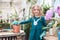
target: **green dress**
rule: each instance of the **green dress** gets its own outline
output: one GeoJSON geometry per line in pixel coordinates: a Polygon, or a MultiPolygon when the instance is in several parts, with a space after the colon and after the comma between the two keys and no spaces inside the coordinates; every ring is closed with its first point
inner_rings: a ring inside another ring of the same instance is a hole
{"type": "MultiPolygon", "coordinates": [[[[46,21],[44,17],[45,16],[37,17],[34,16],[34,17],[22,22],[19,23],[21,24],[25,24],[31,22],[32,23],[31,27],[30,32],[29,40],[41,40],[40,37],[40,36],[42,33],[43,32],[42,27],[45,26],[46,26],[46,21]],[[34,19],[36,22],[39,18],[40,19],[37,23],[37,25],[34,25],[34,19]]],[[[45,30],[44,29],[44,31],[45,31],[45,30]]]]}

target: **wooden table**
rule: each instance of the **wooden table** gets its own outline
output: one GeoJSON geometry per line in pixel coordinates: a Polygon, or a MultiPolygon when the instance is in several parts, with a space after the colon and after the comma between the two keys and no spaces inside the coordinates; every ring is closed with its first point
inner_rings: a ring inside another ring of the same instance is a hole
{"type": "MultiPolygon", "coordinates": [[[[21,36],[22,34],[23,33],[19,33],[7,32],[0,32],[0,40],[17,40],[17,36],[21,36]]],[[[23,35],[25,35],[24,33],[23,35]]],[[[23,39],[22,38],[22,40],[23,40],[23,39]]]]}

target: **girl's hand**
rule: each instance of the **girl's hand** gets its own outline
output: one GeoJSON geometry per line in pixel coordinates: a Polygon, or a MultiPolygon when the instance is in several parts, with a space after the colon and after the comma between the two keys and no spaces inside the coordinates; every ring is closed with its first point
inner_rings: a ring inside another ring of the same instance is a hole
{"type": "Polygon", "coordinates": [[[18,21],[15,21],[11,23],[14,25],[18,25],[18,21]]]}
{"type": "Polygon", "coordinates": [[[42,39],[45,35],[46,37],[46,31],[45,31],[40,35],[40,39],[42,39]]]}

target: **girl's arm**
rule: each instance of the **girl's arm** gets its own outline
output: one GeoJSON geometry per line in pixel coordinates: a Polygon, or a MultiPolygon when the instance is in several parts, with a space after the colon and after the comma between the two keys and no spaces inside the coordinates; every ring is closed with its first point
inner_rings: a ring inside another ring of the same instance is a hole
{"type": "Polygon", "coordinates": [[[25,24],[31,22],[32,18],[28,18],[30,19],[20,22],[19,24],[25,24]]]}

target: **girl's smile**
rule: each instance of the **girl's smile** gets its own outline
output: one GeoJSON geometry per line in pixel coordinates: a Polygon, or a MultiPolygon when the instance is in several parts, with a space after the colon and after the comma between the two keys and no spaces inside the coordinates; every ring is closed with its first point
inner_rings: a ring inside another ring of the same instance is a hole
{"type": "Polygon", "coordinates": [[[36,16],[40,16],[41,14],[41,10],[39,6],[34,6],[32,10],[33,14],[36,16]]]}

